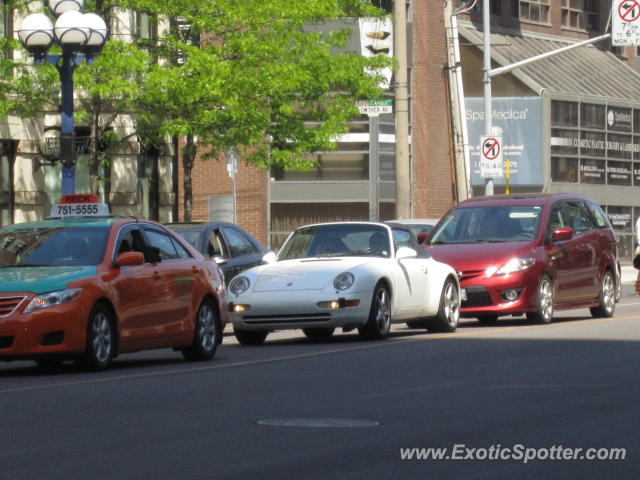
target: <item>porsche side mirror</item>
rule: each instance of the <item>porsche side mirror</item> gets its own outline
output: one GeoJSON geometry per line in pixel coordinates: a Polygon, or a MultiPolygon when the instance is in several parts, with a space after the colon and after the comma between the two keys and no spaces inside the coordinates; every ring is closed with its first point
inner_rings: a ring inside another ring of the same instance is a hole
{"type": "Polygon", "coordinates": [[[417,253],[414,249],[407,247],[401,247],[397,250],[396,255],[396,259],[399,260],[409,258],[415,258],[417,257],[417,253]]]}
{"type": "Polygon", "coordinates": [[[277,259],[276,253],[272,251],[268,251],[262,258],[262,263],[267,264],[275,263],[277,259]]]}

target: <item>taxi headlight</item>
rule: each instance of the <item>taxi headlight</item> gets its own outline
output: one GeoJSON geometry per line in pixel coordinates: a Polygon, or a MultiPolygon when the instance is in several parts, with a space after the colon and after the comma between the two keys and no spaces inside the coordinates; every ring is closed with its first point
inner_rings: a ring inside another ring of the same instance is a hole
{"type": "Polygon", "coordinates": [[[333,283],[334,287],[338,290],[342,291],[346,290],[352,286],[354,282],[355,278],[353,274],[349,272],[343,272],[336,276],[333,283]]]}
{"type": "Polygon", "coordinates": [[[232,294],[237,295],[244,293],[248,289],[250,285],[250,281],[247,277],[243,276],[240,276],[233,278],[229,286],[229,290],[232,294]]]}
{"type": "Polygon", "coordinates": [[[73,288],[39,295],[33,298],[23,311],[23,313],[29,313],[41,309],[55,306],[65,304],[76,301],[80,296],[82,289],[80,288],[73,288]]]}

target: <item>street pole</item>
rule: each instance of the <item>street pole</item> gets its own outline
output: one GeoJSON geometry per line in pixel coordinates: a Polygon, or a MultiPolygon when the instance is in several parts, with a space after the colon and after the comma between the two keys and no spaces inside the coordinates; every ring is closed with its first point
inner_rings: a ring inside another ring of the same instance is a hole
{"type": "MultiPolygon", "coordinates": [[[[492,89],[490,71],[491,73],[491,51],[490,28],[490,2],[487,0],[483,1],[483,26],[484,52],[484,105],[485,127],[485,136],[492,136],[492,89]]],[[[485,196],[493,195],[494,191],[493,178],[485,178],[485,196]]]]}
{"type": "Polygon", "coordinates": [[[75,193],[75,162],[74,139],[75,135],[74,112],[74,89],[73,74],[77,65],[75,55],[67,49],[63,48],[63,55],[47,55],[47,61],[55,65],[59,73],[61,84],[61,125],[60,148],[60,158],[62,166],[62,173],[61,186],[62,194],[71,194],[75,193]]]}
{"type": "Polygon", "coordinates": [[[399,219],[405,219],[411,217],[410,199],[411,187],[408,124],[408,84],[407,67],[406,4],[406,0],[395,0],[393,8],[394,16],[394,48],[398,66],[395,77],[395,158],[396,180],[395,184],[396,194],[395,216],[399,219]]]}
{"type": "Polygon", "coordinates": [[[375,222],[379,221],[379,115],[369,115],[369,202],[369,220],[375,222]]]}

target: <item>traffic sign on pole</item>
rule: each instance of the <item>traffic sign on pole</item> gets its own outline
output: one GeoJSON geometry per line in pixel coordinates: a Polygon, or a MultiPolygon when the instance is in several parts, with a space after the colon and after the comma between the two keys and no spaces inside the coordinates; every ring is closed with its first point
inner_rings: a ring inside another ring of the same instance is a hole
{"type": "Polygon", "coordinates": [[[613,46],[640,46],[640,0],[614,0],[612,7],[612,34],[611,38],[613,46]]]}
{"type": "Polygon", "coordinates": [[[483,178],[498,178],[503,177],[502,144],[502,138],[498,136],[484,136],[480,138],[480,173],[483,178]]]}

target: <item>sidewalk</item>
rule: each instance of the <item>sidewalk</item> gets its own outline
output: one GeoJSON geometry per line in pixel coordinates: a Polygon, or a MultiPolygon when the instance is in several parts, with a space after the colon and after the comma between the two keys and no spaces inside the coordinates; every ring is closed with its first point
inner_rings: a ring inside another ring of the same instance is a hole
{"type": "Polygon", "coordinates": [[[625,284],[631,283],[632,284],[635,282],[638,274],[638,270],[637,270],[631,265],[621,265],[621,275],[622,283],[625,284]]]}

